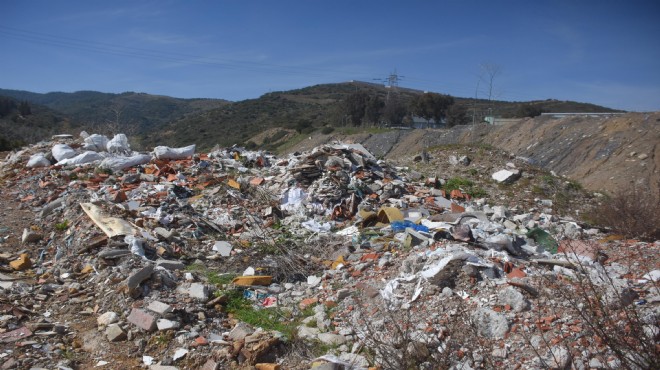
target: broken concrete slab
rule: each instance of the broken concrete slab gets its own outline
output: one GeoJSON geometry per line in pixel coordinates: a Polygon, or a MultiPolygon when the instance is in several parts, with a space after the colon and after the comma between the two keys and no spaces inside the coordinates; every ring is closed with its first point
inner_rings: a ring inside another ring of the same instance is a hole
{"type": "Polygon", "coordinates": [[[169,305],[165,303],[158,301],[152,301],[147,307],[147,309],[159,314],[162,315],[172,312],[173,308],[169,305]]]}
{"type": "Polygon", "coordinates": [[[133,292],[142,282],[150,278],[154,270],[154,264],[147,264],[147,265],[138,270],[135,271],[127,278],[126,283],[129,292],[133,292]]]}
{"type": "Polygon", "coordinates": [[[520,178],[522,174],[521,170],[515,169],[509,170],[503,169],[492,174],[492,178],[499,183],[509,184],[514,182],[520,178]]]}
{"type": "Polygon", "coordinates": [[[133,308],[130,314],[127,319],[127,321],[140,328],[144,330],[149,332],[153,331],[157,328],[156,323],[156,317],[150,314],[144,310],[137,308],[133,308]]]}
{"type": "Polygon", "coordinates": [[[115,342],[122,341],[127,339],[127,335],[125,331],[117,324],[111,324],[106,327],[105,333],[107,338],[109,342],[115,342]]]}

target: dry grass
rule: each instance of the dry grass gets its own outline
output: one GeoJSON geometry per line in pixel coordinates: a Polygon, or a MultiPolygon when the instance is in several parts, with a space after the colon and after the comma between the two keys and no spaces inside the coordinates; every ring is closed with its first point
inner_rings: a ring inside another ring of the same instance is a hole
{"type": "Polygon", "coordinates": [[[653,241],[660,239],[660,222],[658,222],[660,211],[660,203],[651,190],[633,186],[632,188],[621,190],[610,197],[606,197],[589,217],[597,224],[604,227],[610,228],[615,232],[623,235],[629,238],[634,238],[642,240],[653,241]]]}

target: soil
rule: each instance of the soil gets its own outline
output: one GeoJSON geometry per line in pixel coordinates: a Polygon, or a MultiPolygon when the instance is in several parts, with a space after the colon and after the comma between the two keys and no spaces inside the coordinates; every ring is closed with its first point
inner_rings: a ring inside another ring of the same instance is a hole
{"type": "Polygon", "coordinates": [[[393,130],[371,134],[367,133],[348,135],[333,133],[328,135],[316,134],[288,149],[287,152],[307,150],[327,142],[338,141],[361,143],[377,157],[398,161],[409,158],[426,150],[430,151],[458,144],[487,145],[501,149],[524,161],[578,182],[591,191],[614,193],[621,191],[629,192],[633,186],[651,193],[660,200],[660,112],[648,113],[632,113],[609,117],[568,117],[556,119],[547,116],[523,119],[519,122],[495,126],[487,125],[461,126],[450,129],[393,130]]]}

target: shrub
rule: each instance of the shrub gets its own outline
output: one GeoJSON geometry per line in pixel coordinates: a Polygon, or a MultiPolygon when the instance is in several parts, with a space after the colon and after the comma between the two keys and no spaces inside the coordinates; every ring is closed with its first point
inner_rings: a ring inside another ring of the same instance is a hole
{"type": "Polygon", "coordinates": [[[634,238],[651,241],[660,239],[660,225],[658,222],[658,216],[660,213],[660,203],[656,197],[651,191],[634,186],[629,189],[620,190],[612,196],[606,197],[590,216],[590,219],[597,224],[604,227],[610,228],[615,232],[629,238],[634,238]]]}
{"type": "Polygon", "coordinates": [[[333,127],[325,126],[327,127],[323,127],[323,129],[321,131],[322,134],[326,134],[326,135],[331,133],[335,130],[334,129],[333,127]]]}

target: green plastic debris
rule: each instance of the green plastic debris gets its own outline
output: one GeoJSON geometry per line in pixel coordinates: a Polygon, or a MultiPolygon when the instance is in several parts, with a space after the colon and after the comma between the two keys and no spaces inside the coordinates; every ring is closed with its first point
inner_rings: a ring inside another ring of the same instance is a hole
{"type": "Polygon", "coordinates": [[[537,227],[527,232],[526,236],[532,239],[546,250],[553,254],[556,254],[558,249],[558,243],[549,233],[544,230],[537,227]]]}

